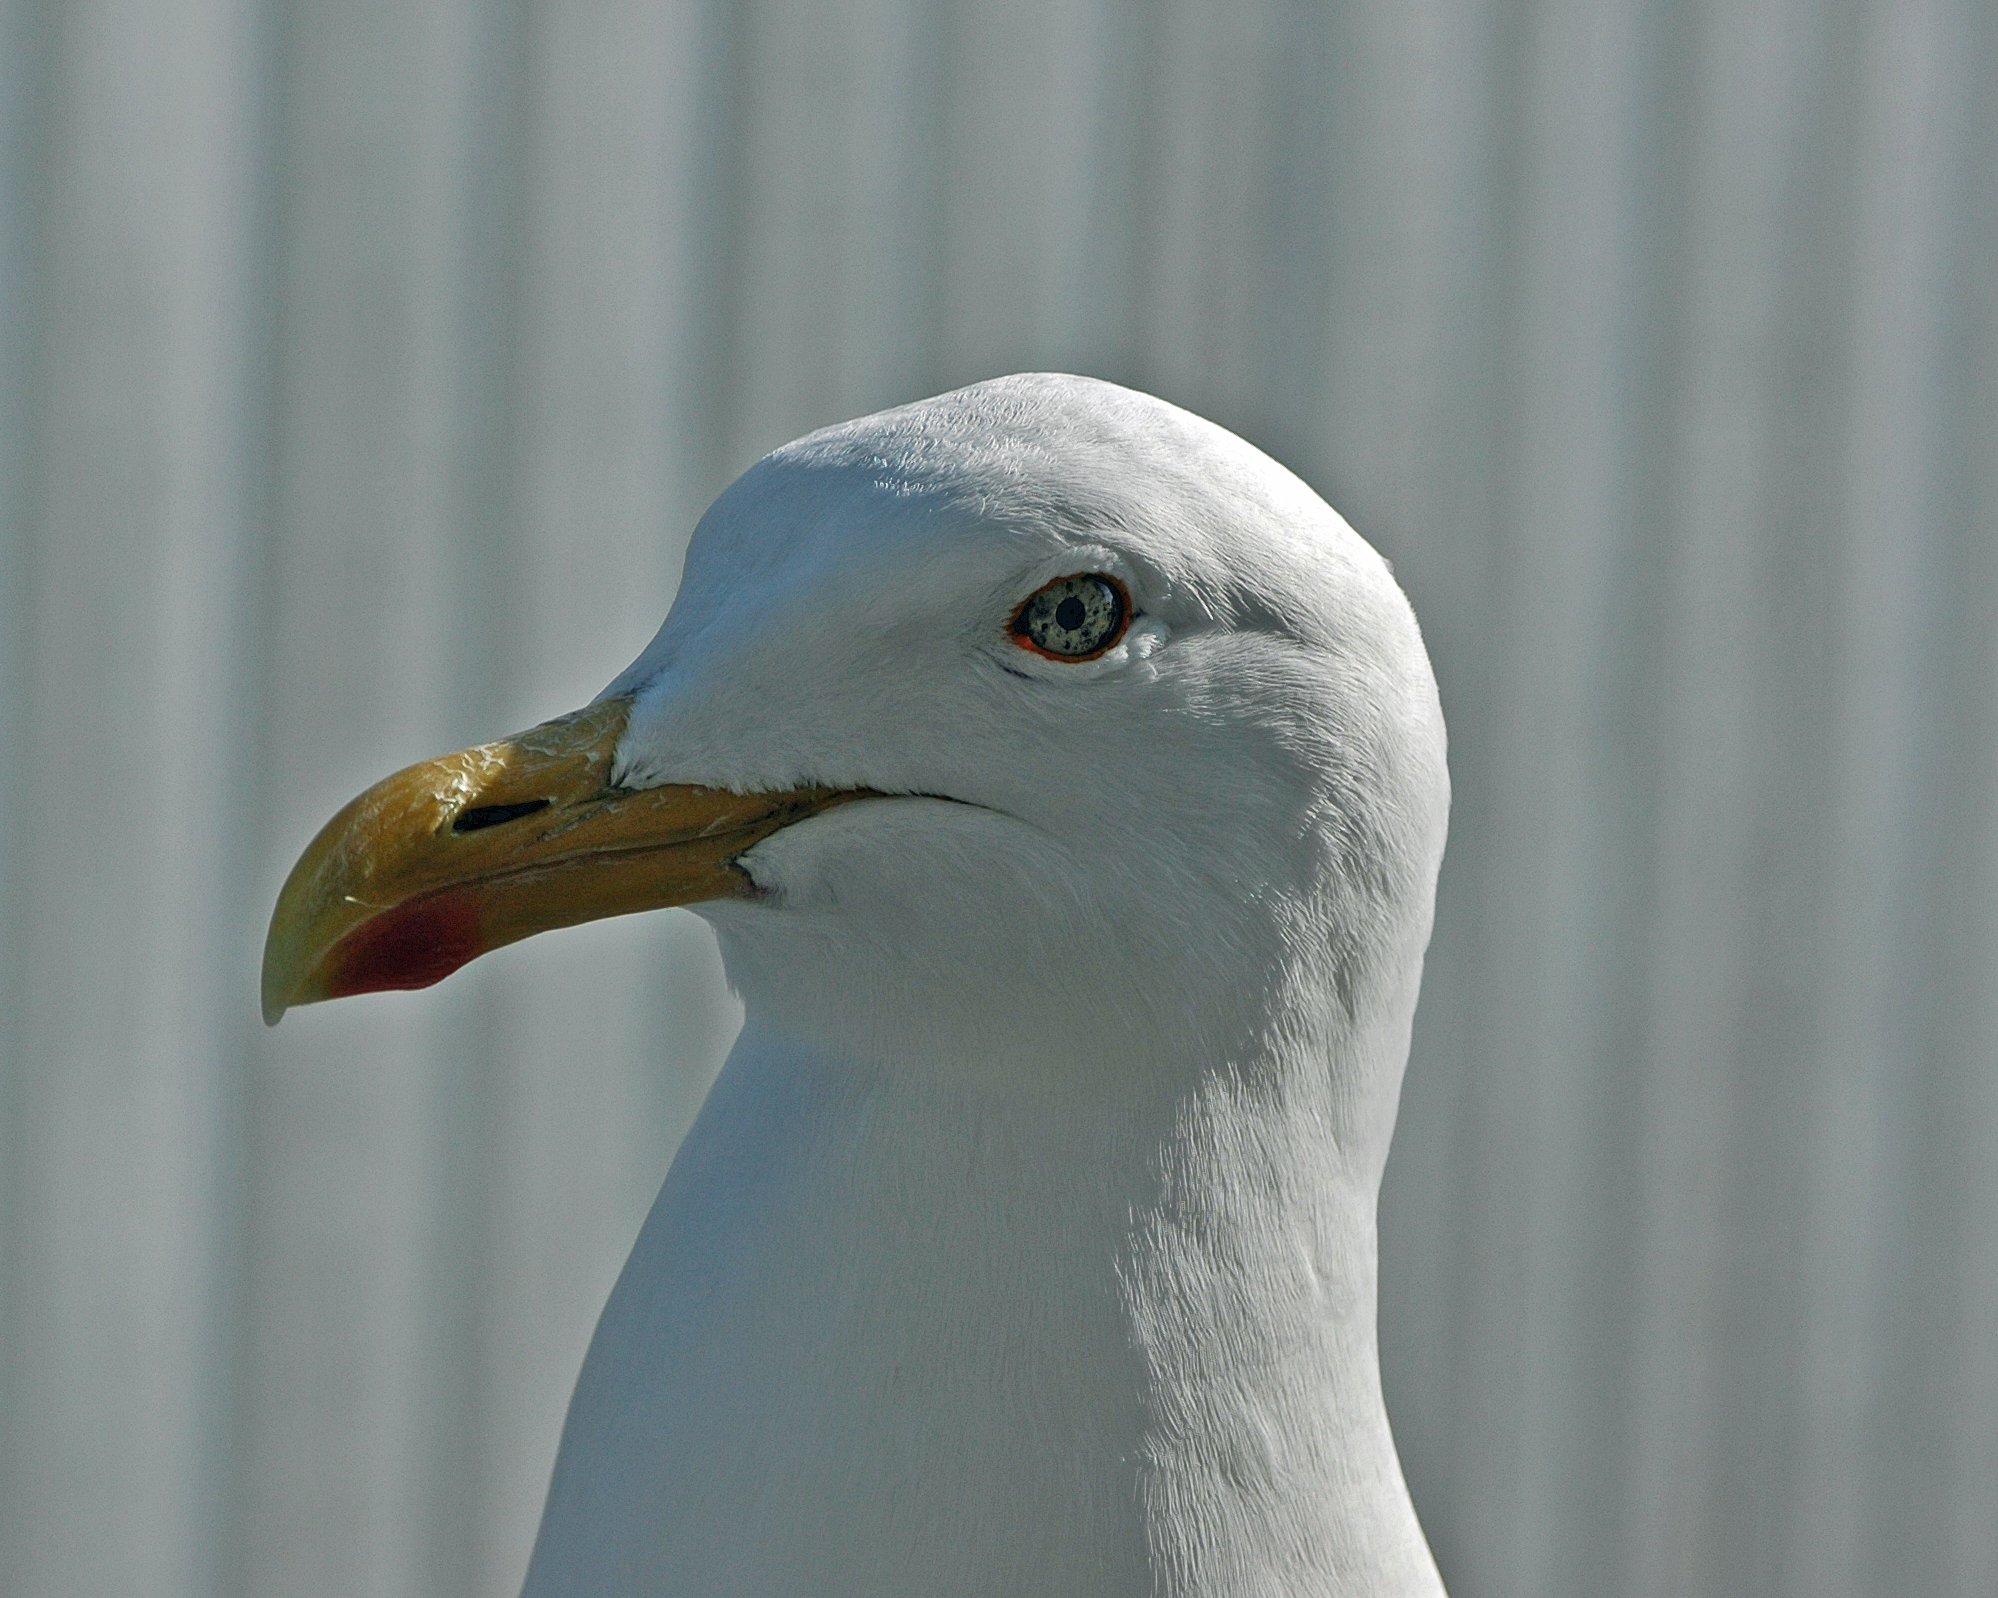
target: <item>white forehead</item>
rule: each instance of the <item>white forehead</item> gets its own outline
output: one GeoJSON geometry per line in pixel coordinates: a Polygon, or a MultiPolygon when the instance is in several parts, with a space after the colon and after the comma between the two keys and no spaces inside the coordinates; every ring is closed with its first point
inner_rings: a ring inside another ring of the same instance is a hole
{"type": "Polygon", "coordinates": [[[737,634],[756,612],[766,616],[809,594],[818,600],[860,578],[892,579],[913,599],[927,588],[942,597],[981,583],[1003,586],[1038,571],[1070,545],[1115,550],[1136,573],[1143,603],[1228,625],[1256,625],[1316,643],[1350,631],[1353,614],[1400,601],[1383,563],[1307,485],[1244,440],[1164,401],[1094,379],[1056,374],[1031,374],[998,379],[813,433],[773,452],[736,480],[705,514],[690,544],[679,598],[659,636],[610,691],[641,684],[695,638],[715,627],[737,634]]]}

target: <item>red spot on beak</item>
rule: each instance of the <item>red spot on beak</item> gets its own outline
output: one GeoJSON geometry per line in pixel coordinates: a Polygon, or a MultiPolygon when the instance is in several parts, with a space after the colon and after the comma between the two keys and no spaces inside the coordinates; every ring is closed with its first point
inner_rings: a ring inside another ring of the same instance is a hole
{"type": "Polygon", "coordinates": [[[422,989],[438,982],[482,953],[477,895],[467,889],[448,889],[405,902],[371,919],[346,936],[330,953],[331,980],[326,997],[334,998],[369,992],[422,989]]]}

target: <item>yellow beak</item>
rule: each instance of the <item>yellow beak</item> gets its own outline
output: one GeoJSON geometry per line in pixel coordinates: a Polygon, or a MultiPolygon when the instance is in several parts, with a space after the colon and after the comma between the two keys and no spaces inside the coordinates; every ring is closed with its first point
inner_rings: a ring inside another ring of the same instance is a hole
{"type": "Polygon", "coordinates": [[[754,886],[734,861],[747,849],[787,825],[870,792],[816,788],[744,795],[694,785],[625,790],[609,784],[611,761],[631,706],[623,699],[606,701],[513,737],[408,767],[355,798],[322,829],[292,869],[274,908],[262,962],[262,1011],[273,1026],[288,1007],[364,992],[427,987],[484,953],[544,931],[626,913],[744,895],[754,886]]]}

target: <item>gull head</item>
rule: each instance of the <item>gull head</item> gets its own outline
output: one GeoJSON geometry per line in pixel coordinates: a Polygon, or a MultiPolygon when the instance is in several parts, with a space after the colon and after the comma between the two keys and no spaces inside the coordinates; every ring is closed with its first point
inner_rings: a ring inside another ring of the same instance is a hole
{"type": "Polygon", "coordinates": [[[1298,478],[1237,436],[1162,401],[1090,378],[1029,374],[996,380],[814,433],[766,456],[723,493],[698,524],[673,609],[643,654],[585,711],[493,745],[411,768],[356,799],[307,851],[280,901],[265,964],[266,1015],[322,997],[431,982],[491,946],[581,920],[678,902],[710,920],[753,1018],[866,1059],[1076,1082],[1156,1066],[1162,1053],[1229,1058],[1276,1029],[1407,1032],[1448,811],[1442,715],[1415,619],[1384,561],[1298,478]]]}

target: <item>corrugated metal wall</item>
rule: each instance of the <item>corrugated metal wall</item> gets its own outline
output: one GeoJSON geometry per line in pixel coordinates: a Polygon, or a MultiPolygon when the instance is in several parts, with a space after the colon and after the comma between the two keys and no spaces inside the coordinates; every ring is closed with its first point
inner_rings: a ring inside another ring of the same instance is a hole
{"type": "Polygon", "coordinates": [[[1384,1210],[1386,1379],[1415,1493],[1457,1596],[1979,1594],[1998,1589],[1998,20],[1987,0],[1309,4],[1268,0],[540,0],[9,0],[0,29],[0,1590],[22,1595],[504,1595],[518,1581],[565,1396],[596,1309],[733,1024],[710,944],[684,915],[600,925],[510,949],[439,988],[256,1022],[262,920],[289,860],[334,806],[386,769],[580,704],[635,653],[669,603],[682,541],[705,500],[763,449],[814,425],[1009,369],[1064,366],[1144,386],[1232,425],[1302,471],[1394,560],[1425,622],[1450,712],[1458,798],[1437,937],[1384,1210]]]}

